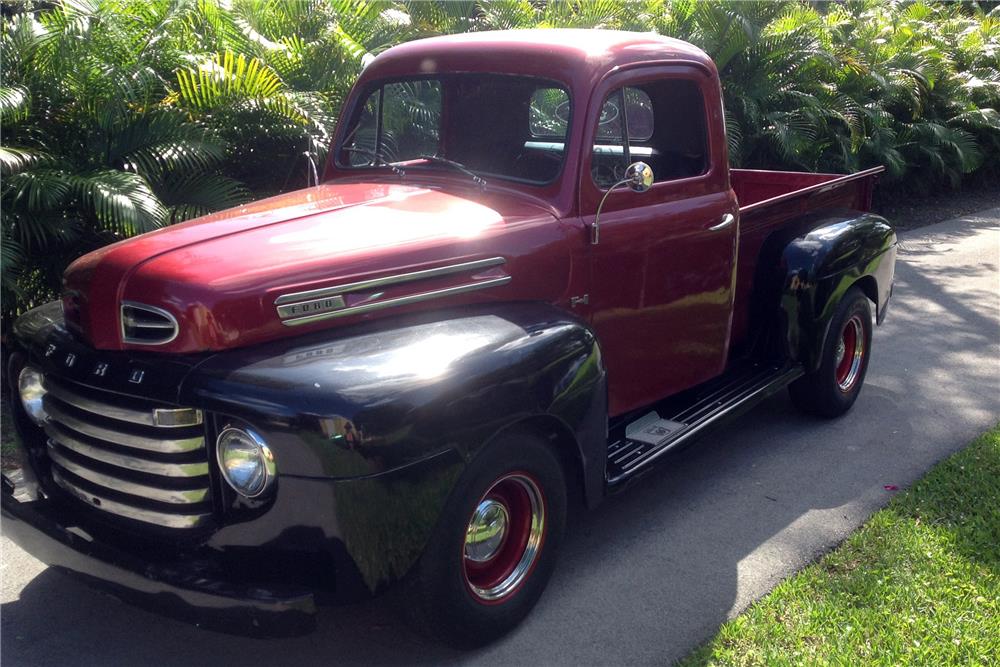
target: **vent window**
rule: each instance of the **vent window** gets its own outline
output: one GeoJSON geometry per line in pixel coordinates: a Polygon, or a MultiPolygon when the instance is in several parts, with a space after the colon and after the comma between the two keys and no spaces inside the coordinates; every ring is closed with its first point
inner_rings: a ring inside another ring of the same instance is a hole
{"type": "Polygon", "coordinates": [[[160,308],[132,302],[124,302],[121,308],[121,316],[123,339],[125,343],[145,345],[158,345],[167,343],[173,340],[178,335],[178,325],[176,319],[168,312],[160,308]]]}

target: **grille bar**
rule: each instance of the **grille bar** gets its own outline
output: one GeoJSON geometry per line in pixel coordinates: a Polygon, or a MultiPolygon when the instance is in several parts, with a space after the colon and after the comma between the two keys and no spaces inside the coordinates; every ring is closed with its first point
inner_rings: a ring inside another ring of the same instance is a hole
{"type": "Polygon", "coordinates": [[[164,489],[128,480],[117,476],[94,470],[71,460],[60,452],[57,444],[50,440],[48,444],[48,453],[53,462],[62,468],[89,482],[125,493],[162,502],[177,504],[191,504],[203,502],[209,498],[209,487],[190,489],[164,489]]]}
{"type": "Polygon", "coordinates": [[[46,391],[42,402],[48,419],[44,426],[53,481],[70,496],[108,514],[170,529],[188,529],[200,526],[212,520],[210,472],[202,414],[199,410],[159,404],[143,399],[134,399],[50,377],[44,380],[46,391]]]}
{"type": "Polygon", "coordinates": [[[49,422],[45,427],[46,432],[53,441],[64,447],[84,456],[112,465],[127,469],[169,477],[188,477],[208,475],[208,462],[174,463],[166,463],[119,453],[101,448],[88,443],[74,436],[69,432],[55,424],[49,422]]]}
{"type": "Polygon", "coordinates": [[[89,491],[82,488],[59,473],[58,468],[53,468],[53,480],[62,488],[72,495],[89,504],[95,505],[104,511],[124,517],[170,528],[194,528],[206,522],[210,517],[209,512],[194,514],[176,514],[147,509],[116,501],[102,494],[89,491]]]}
{"type": "Polygon", "coordinates": [[[45,391],[61,402],[81,410],[112,419],[150,427],[179,427],[199,425],[203,422],[203,416],[200,410],[185,408],[166,409],[160,408],[141,410],[113,404],[106,401],[100,401],[74,391],[68,387],[49,378],[45,378],[45,391]]]}
{"type": "Polygon", "coordinates": [[[204,448],[204,436],[199,436],[179,439],[169,438],[154,438],[108,428],[86,421],[71,414],[46,395],[44,402],[44,407],[47,414],[55,421],[77,432],[90,437],[118,445],[146,451],[164,453],[177,453],[193,451],[204,448]]]}

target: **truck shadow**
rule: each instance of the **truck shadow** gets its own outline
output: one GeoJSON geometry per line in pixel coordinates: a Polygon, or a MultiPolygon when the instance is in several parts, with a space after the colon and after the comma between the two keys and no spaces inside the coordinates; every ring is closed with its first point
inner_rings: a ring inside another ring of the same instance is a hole
{"type": "Polygon", "coordinates": [[[267,665],[298,664],[522,664],[609,664],[674,661],[711,635],[715,628],[792,570],[801,567],[844,538],[857,523],[892,497],[886,486],[905,488],[933,464],[995,421],[1000,409],[996,353],[998,323],[988,307],[997,297],[963,289],[963,281],[988,278],[978,266],[954,266],[930,272],[910,266],[902,258],[891,317],[876,334],[875,351],[864,392],[849,417],[823,422],[798,415],[782,393],[736,422],[709,435],[696,446],[678,454],[593,511],[573,518],[554,579],[531,617],[509,637],[476,652],[461,653],[427,642],[409,631],[383,600],[322,610],[315,634],[288,640],[252,640],[208,632],[119,603],[51,570],[45,570],[2,608],[3,640],[0,657],[8,665],[51,664],[267,665]]]}

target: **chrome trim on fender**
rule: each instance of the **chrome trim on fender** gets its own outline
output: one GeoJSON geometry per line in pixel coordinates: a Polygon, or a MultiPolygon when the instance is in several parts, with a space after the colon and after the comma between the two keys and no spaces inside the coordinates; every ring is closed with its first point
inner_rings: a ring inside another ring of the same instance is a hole
{"type": "Polygon", "coordinates": [[[509,276],[492,279],[447,288],[414,294],[376,302],[362,304],[334,311],[285,320],[281,323],[287,326],[297,326],[327,319],[369,312],[387,308],[411,304],[487,288],[495,287],[509,283],[513,279],[509,276]]]}
{"type": "Polygon", "coordinates": [[[409,282],[448,275],[465,271],[471,271],[488,268],[505,264],[507,260],[503,257],[495,257],[487,259],[479,260],[389,276],[331,287],[317,289],[283,295],[279,296],[274,302],[276,306],[326,297],[331,297],[353,292],[384,287],[409,282]]]}
{"type": "Polygon", "coordinates": [[[54,469],[52,473],[53,481],[65,490],[88,504],[95,505],[100,509],[112,514],[144,522],[171,528],[192,528],[200,525],[210,518],[210,513],[190,514],[176,514],[143,509],[112,500],[99,494],[92,493],[81,488],[69,481],[54,469]]]}

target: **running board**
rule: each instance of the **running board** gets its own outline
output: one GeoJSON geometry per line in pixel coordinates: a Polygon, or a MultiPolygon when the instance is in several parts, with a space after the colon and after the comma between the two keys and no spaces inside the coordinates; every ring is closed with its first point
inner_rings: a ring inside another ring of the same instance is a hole
{"type": "Polygon", "coordinates": [[[780,367],[754,364],[729,373],[694,390],[677,399],[670,399],[655,405],[649,410],[612,427],[610,432],[606,472],[608,485],[613,485],[624,481],[636,474],[668,451],[692,439],[705,429],[723,420],[737,415],[778,391],[802,375],[801,367],[780,367]]]}

